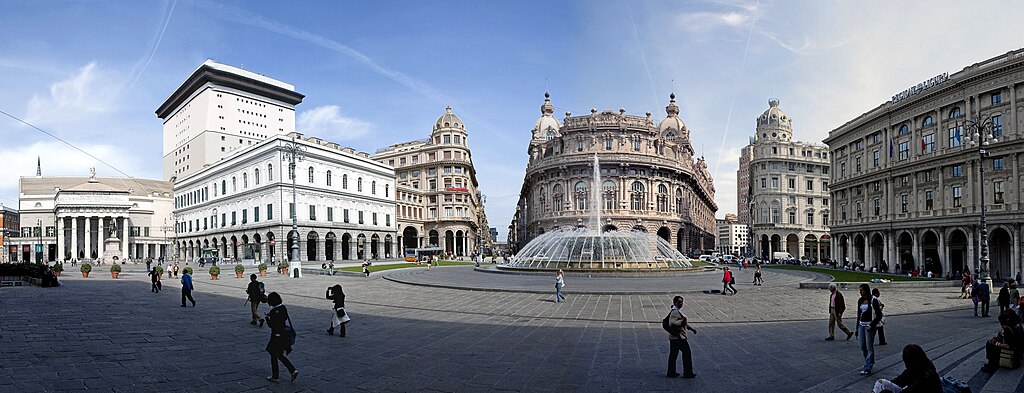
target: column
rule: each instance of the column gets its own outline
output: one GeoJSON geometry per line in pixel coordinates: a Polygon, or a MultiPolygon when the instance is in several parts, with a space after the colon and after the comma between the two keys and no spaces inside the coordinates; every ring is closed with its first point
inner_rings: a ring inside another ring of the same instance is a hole
{"type": "Polygon", "coordinates": [[[890,234],[882,232],[883,240],[883,258],[888,266],[888,271],[892,271],[894,261],[891,255],[892,252],[891,247],[891,243],[890,234]]]}
{"type": "Polygon", "coordinates": [[[78,247],[77,219],[78,217],[72,216],[70,217],[71,231],[71,242],[72,258],[78,259],[78,247]]]}
{"type": "Polygon", "coordinates": [[[797,255],[795,256],[798,260],[802,257],[806,256],[804,253],[805,242],[804,238],[800,238],[802,239],[798,240],[798,244],[797,255]]]}
{"type": "Polygon", "coordinates": [[[967,245],[967,264],[970,268],[973,274],[978,275],[979,269],[979,261],[975,254],[975,248],[974,243],[976,238],[975,233],[976,233],[973,228],[968,230],[967,237],[968,244],[967,245]]]}
{"type": "Polygon", "coordinates": [[[121,253],[120,257],[122,261],[127,258],[128,254],[128,240],[129,230],[128,226],[130,223],[128,217],[121,218],[122,224],[120,226],[121,236],[121,253]]]}
{"type": "Polygon", "coordinates": [[[1011,226],[1011,239],[1012,247],[1010,277],[1016,278],[1016,274],[1019,270],[1020,252],[1020,244],[1019,231],[1016,224],[1011,226]]]}
{"type": "Polygon", "coordinates": [[[938,233],[938,245],[939,249],[938,251],[939,261],[937,261],[942,268],[943,274],[947,273],[951,273],[950,270],[951,267],[946,250],[945,242],[944,227],[939,227],[937,231],[938,233]]]}
{"type": "Polygon", "coordinates": [[[84,239],[85,247],[85,254],[86,258],[91,258],[92,252],[92,217],[87,216],[85,219],[85,241],[84,239]]]}
{"type": "MultiPolygon", "coordinates": [[[[55,237],[57,245],[57,255],[56,257],[57,261],[64,261],[64,245],[63,241],[65,238],[62,233],[63,229],[63,217],[58,216],[56,223],[56,230],[55,237]]],[[[2,252],[6,253],[7,249],[2,252]]]]}
{"type": "Polygon", "coordinates": [[[105,243],[107,232],[105,223],[106,221],[106,217],[98,217],[97,220],[98,229],[97,234],[97,240],[98,248],[97,255],[99,258],[103,258],[105,249],[105,243]]]}

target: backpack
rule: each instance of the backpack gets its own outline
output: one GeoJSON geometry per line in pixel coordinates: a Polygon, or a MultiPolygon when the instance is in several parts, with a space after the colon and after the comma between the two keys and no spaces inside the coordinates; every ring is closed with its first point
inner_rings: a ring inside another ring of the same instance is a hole
{"type": "Polygon", "coordinates": [[[971,390],[968,384],[954,377],[950,376],[946,376],[941,379],[941,393],[971,393],[971,390]]]}
{"type": "Polygon", "coordinates": [[[288,325],[285,326],[285,335],[289,340],[289,346],[294,346],[295,342],[296,342],[297,334],[293,327],[289,315],[288,320],[288,325]]]}
{"type": "Polygon", "coordinates": [[[662,326],[665,331],[672,335],[678,335],[682,327],[677,327],[672,325],[670,321],[671,312],[662,320],[662,326]]]}
{"type": "Polygon", "coordinates": [[[259,301],[262,303],[267,303],[268,299],[267,295],[265,293],[265,287],[263,282],[259,282],[259,301]]]}

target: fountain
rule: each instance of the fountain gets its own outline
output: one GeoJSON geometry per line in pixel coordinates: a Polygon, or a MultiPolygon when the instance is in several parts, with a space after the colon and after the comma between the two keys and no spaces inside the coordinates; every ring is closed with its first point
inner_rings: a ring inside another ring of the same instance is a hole
{"type": "Polygon", "coordinates": [[[640,231],[601,231],[600,176],[600,167],[596,153],[594,157],[589,209],[589,225],[571,229],[558,229],[539,235],[527,244],[508,264],[498,267],[502,269],[540,270],[599,271],[635,271],[688,270],[693,268],[689,259],[660,237],[640,231]]]}

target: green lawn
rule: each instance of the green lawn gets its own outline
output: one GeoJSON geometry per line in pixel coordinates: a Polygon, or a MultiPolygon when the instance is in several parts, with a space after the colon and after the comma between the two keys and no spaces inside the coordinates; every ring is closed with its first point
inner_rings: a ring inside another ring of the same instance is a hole
{"type": "MultiPolygon", "coordinates": [[[[381,271],[395,269],[420,267],[421,268],[426,268],[426,264],[404,263],[399,263],[395,264],[388,264],[372,265],[367,268],[371,273],[381,271]]],[[[458,266],[473,265],[476,263],[470,262],[446,261],[440,261],[431,266],[458,266]]],[[[353,267],[337,268],[335,270],[351,272],[362,272],[362,266],[351,266],[353,267]]]]}
{"type": "Polygon", "coordinates": [[[769,269],[798,270],[827,274],[833,276],[835,282],[868,282],[873,278],[880,278],[889,279],[893,281],[925,281],[931,279],[918,277],[914,278],[900,275],[878,274],[840,270],[836,270],[827,268],[816,268],[791,265],[762,265],[763,268],[769,269]]]}
{"type": "Polygon", "coordinates": [[[699,267],[710,266],[714,264],[710,263],[694,259],[689,262],[695,267],[699,267]]]}

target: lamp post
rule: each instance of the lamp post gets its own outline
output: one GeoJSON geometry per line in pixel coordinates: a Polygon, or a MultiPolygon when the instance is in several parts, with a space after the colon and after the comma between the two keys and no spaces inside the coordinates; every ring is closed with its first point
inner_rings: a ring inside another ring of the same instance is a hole
{"type": "Polygon", "coordinates": [[[43,231],[41,219],[37,219],[38,237],[39,242],[36,249],[37,253],[37,259],[36,257],[38,263],[42,263],[43,261],[42,253],[43,249],[43,243],[42,239],[43,231]]]}
{"type": "Polygon", "coordinates": [[[284,159],[289,160],[289,174],[291,178],[292,198],[292,207],[291,211],[292,225],[292,230],[289,236],[291,243],[289,250],[289,261],[297,261],[299,258],[299,235],[297,229],[297,211],[296,180],[297,176],[296,169],[296,162],[304,160],[305,156],[305,147],[299,144],[297,139],[298,133],[293,133],[291,142],[285,143],[283,147],[284,155],[284,159]]]}
{"type": "Polygon", "coordinates": [[[178,232],[178,215],[175,213],[171,213],[172,220],[174,223],[175,230],[174,231],[174,261],[177,262],[180,255],[180,248],[177,236],[178,232]]]}
{"type": "Polygon", "coordinates": [[[968,147],[977,147],[979,156],[979,183],[980,209],[980,246],[981,250],[978,271],[980,279],[984,280],[988,286],[992,289],[992,280],[989,263],[987,237],[984,165],[984,158],[988,156],[986,148],[990,145],[998,142],[997,136],[993,135],[993,122],[989,115],[981,118],[965,121],[960,125],[966,131],[968,147]]]}
{"type": "Polygon", "coordinates": [[[478,240],[479,254],[478,254],[481,264],[484,260],[483,258],[484,244],[484,230],[488,231],[488,237],[489,235],[489,228],[484,228],[483,219],[485,211],[486,195],[479,192],[479,204],[477,217],[478,221],[478,240]]]}

